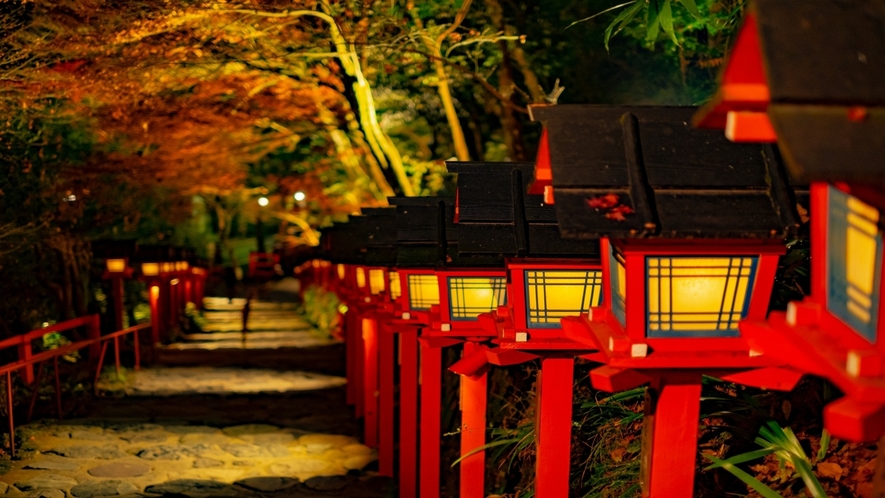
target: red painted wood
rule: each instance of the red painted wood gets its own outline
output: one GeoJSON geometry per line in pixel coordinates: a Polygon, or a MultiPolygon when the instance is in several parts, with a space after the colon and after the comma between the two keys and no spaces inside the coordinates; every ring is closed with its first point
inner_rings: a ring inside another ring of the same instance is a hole
{"type": "Polygon", "coordinates": [[[816,213],[821,213],[821,215],[811,217],[811,246],[810,250],[811,258],[811,297],[820,303],[825,303],[826,294],[827,224],[828,184],[821,182],[813,182],[810,187],[810,211],[816,213]]]}
{"type": "Polygon", "coordinates": [[[362,315],[356,305],[352,305],[354,312],[353,320],[354,326],[354,332],[353,336],[355,340],[355,375],[354,390],[355,412],[356,417],[364,417],[365,411],[365,384],[366,380],[365,371],[365,342],[363,337],[362,322],[362,315]]]}
{"type": "Polygon", "coordinates": [[[538,417],[536,427],[536,470],[535,495],[539,498],[564,498],[569,496],[569,481],[572,415],[572,397],[574,369],[574,360],[570,358],[543,358],[538,376],[538,417]]]}
{"type": "Polygon", "coordinates": [[[617,392],[632,389],[642,385],[650,381],[649,377],[635,370],[620,368],[605,365],[592,370],[590,373],[591,382],[594,388],[600,390],[607,392],[617,392]]]}
{"type": "Polygon", "coordinates": [[[394,463],[395,441],[394,432],[395,426],[394,399],[395,337],[392,331],[383,326],[378,337],[379,385],[379,413],[378,417],[379,429],[379,475],[394,477],[394,463]]]}
{"type": "Polygon", "coordinates": [[[625,255],[626,265],[625,263],[626,286],[625,304],[626,324],[625,331],[627,336],[633,341],[644,342],[646,334],[646,306],[645,289],[646,285],[645,266],[645,253],[630,253],[625,255]]]}
{"type": "Polygon", "coordinates": [[[379,392],[378,377],[378,321],[371,317],[364,317],[362,321],[363,355],[364,360],[363,369],[364,375],[363,379],[364,419],[364,441],[367,446],[374,448],[378,447],[378,396],[379,392]]]}
{"type": "Polygon", "coordinates": [[[489,364],[487,355],[488,347],[481,345],[471,344],[469,348],[465,343],[465,349],[462,358],[449,367],[449,370],[459,375],[466,376],[474,376],[484,374],[488,369],[489,364]]]}
{"type": "Polygon", "coordinates": [[[725,135],[728,140],[737,143],[777,143],[777,135],[767,113],[763,111],[739,111],[733,110],[727,112],[725,131],[725,135]]]}
{"type": "Polygon", "coordinates": [[[762,255],[759,259],[757,264],[755,280],[746,318],[751,319],[764,319],[767,315],[768,310],[779,260],[779,255],[762,255]]]}
{"type": "Polygon", "coordinates": [[[641,460],[642,468],[640,479],[644,497],[659,498],[692,498],[697,455],[698,420],[700,407],[701,375],[672,373],[654,379],[646,398],[641,460]]]}
{"type": "Polygon", "coordinates": [[[852,441],[872,441],[885,435],[885,403],[879,402],[871,402],[862,401],[854,397],[849,396],[840,399],[827,405],[824,410],[824,425],[835,437],[852,441]]]}
{"type": "Polygon", "coordinates": [[[548,133],[546,128],[544,128],[539,142],[534,175],[534,180],[529,187],[528,193],[534,195],[538,195],[545,194],[545,187],[552,187],[552,172],[550,158],[548,139],[548,133]]]}
{"type": "MultiPolygon", "coordinates": [[[[473,376],[461,376],[460,393],[460,404],[462,420],[461,429],[461,456],[463,457],[485,444],[487,397],[487,375],[484,371],[482,374],[473,376]]],[[[460,498],[485,498],[485,493],[484,479],[485,475],[485,451],[478,451],[460,460],[460,498]]],[[[467,357],[482,350],[483,346],[467,341],[464,345],[464,356],[467,357]]]]}
{"type": "Polygon", "coordinates": [[[400,426],[399,449],[399,498],[415,498],[417,494],[418,471],[417,467],[418,457],[417,434],[418,426],[418,344],[416,327],[405,327],[400,330],[400,426]]]}
{"type": "Polygon", "coordinates": [[[419,497],[424,498],[438,498],[440,494],[440,472],[441,400],[442,362],[441,349],[430,346],[423,342],[420,346],[420,453],[420,475],[419,497]]]}
{"type": "Polygon", "coordinates": [[[768,389],[787,391],[792,390],[801,378],[803,373],[788,368],[772,367],[755,369],[719,376],[723,380],[749,386],[768,389]]]}

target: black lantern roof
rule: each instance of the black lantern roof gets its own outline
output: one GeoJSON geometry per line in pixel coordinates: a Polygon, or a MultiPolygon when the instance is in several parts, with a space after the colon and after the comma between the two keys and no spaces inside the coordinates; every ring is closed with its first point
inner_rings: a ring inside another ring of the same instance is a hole
{"type": "Polygon", "coordinates": [[[871,183],[877,186],[885,186],[885,23],[885,2],[863,0],[756,0],[753,7],[771,99],[769,114],[778,136],[778,142],[792,171],[804,179],[871,183]]]}
{"type": "Polygon", "coordinates": [[[599,254],[599,242],[561,238],[554,207],[543,203],[543,195],[530,195],[526,193],[533,178],[534,163],[447,162],[449,172],[458,174],[458,215],[459,253],[465,253],[528,257],[568,257],[597,258],[599,254]]]}
{"type": "MultiPolygon", "coordinates": [[[[567,238],[630,237],[693,238],[781,238],[795,233],[800,224],[795,191],[790,185],[776,146],[730,143],[720,131],[696,129],[690,125],[694,107],[621,107],[578,105],[532,106],[533,119],[543,121],[548,131],[556,213],[562,235],[567,238]]],[[[799,192],[800,201],[808,192],[799,192]]]]}
{"type": "Polygon", "coordinates": [[[397,227],[397,211],[395,207],[380,207],[378,208],[363,208],[362,213],[366,217],[367,231],[367,249],[365,263],[370,266],[394,266],[396,261],[397,227]]]}
{"type": "Polygon", "coordinates": [[[431,197],[397,197],[388,199],[389,204],[396,206],[397,234],[397,267],[498,267],[503,266],[503,259],[497,256],[459,254],[458,249],[459,237],[458,228],[454,221],[455,207],[453,198],[431,197]]]}
{"type": "Polygon", "coordinates": [[[126,258],[131,260],[135,259],[139,247],[137,243],[136,239],[101,239],[92,241],[91,246],[92,254],[94,258],[105,259],[119,259],[126,258]]]}

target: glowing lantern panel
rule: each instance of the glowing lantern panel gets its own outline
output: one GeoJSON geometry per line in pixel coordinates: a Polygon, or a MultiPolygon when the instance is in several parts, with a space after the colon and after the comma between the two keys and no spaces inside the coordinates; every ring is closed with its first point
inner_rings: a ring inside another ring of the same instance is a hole
{"type": "Polygon", "coordinates": [[[439,305],[439,291],[438,280],[435,275],[408,275],[409,307],[413,310],[429,310],[431,306],[439,305]]]}
{"type": "Polygon", "coordinates": [[[346,275],[346,268],[344,264],[338,264],[336,267],[337,275],[339,280],[344,280],[346,275]]]}
{"type": "Polygon", "coordinates": [[[831,186],[828,193],[829,203],[829,227],[827,273],[828,298],[827,305],[829,311],[844,321],[871,342],[875,342],[878,319],[878,307],[883,237],[878,228],[879,214],[878,210],[831,186]]]}
{"type": "Polygon", "coordinates": [[[125,271],[126,265],[126,261],[123,259],[108,259],[106,262],[106,268],[108,272],[116,273],[120,273],[125,271]]]}
{"type": "Polygon", "coordinates": [[[384,270],[380,269],[369,269],[369,278],[370,294],[376,295],[384,292],[385,288],[385,279],[384,270]]]}
{"type": "Polygon", "coordinates": [[[479,314],[496,310],[498,306],[506,304],[506,279],[499,277],[449,277],[447,281],[450,303],[450,316],[453,321],[475,320],[479,314]]]}
{"type": "Polygon", "coordinates": [[[389,274],[389,280],[390,296],[392,300],[398,299],[401,295],[401,283],[399,274],[392,270],[389,274]]]}
{"type": "Polygon", "coordinates": [[[148,276],[155,276],[159,274],[159,263],[142,263],[141,268],[143,275],[148,276]]]}
{"type": "Polygon", "coordinates": [[[738,336],[738,321],[744,316],[749,303],[749,296],[754,276],[757,258],[751,257],[717,257],[705,258],[683,257],[647,257],[648,309],[647,320],[649,337],[681,337],[697,335],[722,336],[738,336]]]}
{"type": "Polygon", "coordinates": [[[602,273],[598,271],[569,271],[549,270],[545,271],[525,270],[527,314],[527,326],[541,328],[560,326],[560,319],[567,316],[574,316],[587,311],[591,307],[600,305],[602,293],[602,273]]]}
{"type": "Polygon", "coordinates": [[[356,281],[358,288],[365,288],[366,284],[366,277],[365,270],[359,266],[356,270],[356,281]]]}

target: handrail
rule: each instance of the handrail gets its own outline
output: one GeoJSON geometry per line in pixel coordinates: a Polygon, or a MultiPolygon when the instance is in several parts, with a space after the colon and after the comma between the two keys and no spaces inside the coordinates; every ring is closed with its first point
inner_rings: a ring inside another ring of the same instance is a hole
{"type": "Polygon", "coordinates": [[[92,324],[95,315],[89,315],[82,317],[73,319],[51,325],[44,328],[34,330],[18,335],[0,341],[0,349],[5,349],[13,346],[17,346],[29,341],[37,338],[49,333],[69,330],[75,328],[92,324]]]}
{"type": "Polygon", "coordinates": [[[132,332],[134,339],[135,370],[140,370],[140,354],[138,332],[153,326],[151,322],[141,324],[100,336],[98,324],[99,315],[90,315],[32,331],[0,342],[0,349],[17,346],[21,357],[15,362],[0,366],[0,374],[6,377],[6,405],[8,414],[10,454],[15,455],[14,403],[14,391],[12,381],[12,373],[20,369],[27,384],[35,381],[27,419],[30,421],[40,387],[40,380],[43,369],[38,369],[34,380],[33,365],[49,360],[53,360],[55,379],[55,390],[58,418],[62,419],[61,388],[58,367],[58,358],[75,351],[89,347],[100,347],[95,378],[96,385],[100,375],[109,341],[114,341],[115,361],[117,375],[121,374],[119,338],[132,332]],[[90,325],[90,338],[61,346],[32,355],[30,341],[47,333],[72,329],[84,325],[90,325]]]}

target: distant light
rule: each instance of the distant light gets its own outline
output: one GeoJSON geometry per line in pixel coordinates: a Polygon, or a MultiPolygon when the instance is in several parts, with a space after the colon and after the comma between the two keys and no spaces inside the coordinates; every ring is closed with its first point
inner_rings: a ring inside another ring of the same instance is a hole
{"type": "Polygon", "coordinates": [[[49,322],[43,322],[42,325],[43,328],[45,328],[49,326],[49,322]]]}
{"type": "Polygon", "coordinates": [[[171,285],[176,285],[180,283],[180,280],[177,278],[173,278],[170,282],[171,285]]]}
{"type": "Polygon", "coordinates": [[[306,195],[303,191],[299,191],[294,194],[294,198],[295,200],[300,202],[306,199],[306,195]]]}
{"type": "Polygon", "coordinates": [[[125,259],[107,259],[106,262],[106,268],[108,272],[116,273],[120,273],[125,271],[126,267],[126,263],[125,259]]]}
{"type": "Polygon", "coordinates": [[[67,196],[62,199],[67,202],[73,202],[77,200],[77,199],[76,195],[72,194],[71,194],[67,196]]]}
{"type": "Polygon", "coordinates": [[[263,207],[267,206],[269,204],[269,200],[265,197],[260,197],[258,200],[258,204],[263,207]]]}

